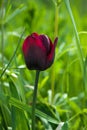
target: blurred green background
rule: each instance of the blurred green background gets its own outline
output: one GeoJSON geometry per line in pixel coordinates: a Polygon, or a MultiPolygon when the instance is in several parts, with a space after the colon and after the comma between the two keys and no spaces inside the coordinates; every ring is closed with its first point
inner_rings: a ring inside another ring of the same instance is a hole
{"type": "Polygon", "coordinates": [[[73,14],[78,32],[78,35],[80,39],[80,46],[82,50],[84,63],[84,68],[85,74],[83,77],[82,73],[78,54],[78,49],[76,46],[76,42],[74,30],[73,25],[69,16],[67,9],[63,0],[14,0],[16,1],[10,0],[1,0],[0,3],[0,75],[1,73],[0,80],[0,130],[24,130],[30,129],[31,125],[31,114],[27,111],[29,105],[30,107],[32,103],[33,89],[35,77],[35,71],[31,71],[26,68],[22,52],[22,47],[23,41],[25,37],[33,32],[37,32],[39,34],[46,34],[54,41],[55,37],[58,36],[58,43],[57,43],[55,59],[54,63],[48,70],[41,72],[39,82],[38,94],[37,99],[37,109],[44,113],[50,117],[45,117],[43,113],[37,112],[36,125],[37,130],[55,130],[60,122],[65,122],[61,130],[87,130],[87,95],[87,81],[85,85],[83,80],[87,80],[87,0],[70,0],[70,3],[73,14]],[[22,38],[20,38],[23,31],[25,27],[25,31],[22,38]],[[8,64],[8,68],[3,72],[3,70],[8,64]],[[57,121],[50,120],[53,119],[58,121],[58,124],[53,122],[57,121]],[[10,60],[13,55],[12,61],[10,60]],[[17,51],[14,50],[17,48],[17,51]]]}

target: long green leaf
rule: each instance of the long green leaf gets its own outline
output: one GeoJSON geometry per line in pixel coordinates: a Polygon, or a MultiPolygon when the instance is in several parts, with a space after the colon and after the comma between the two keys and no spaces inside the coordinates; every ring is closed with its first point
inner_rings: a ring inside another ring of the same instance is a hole
{"type": "Polygon", "coordinates": [[[72,11],[71,9],[69,0],[64,0],[66,6],[71,19],[74,30],[75,35],[76,39],[76,46],[78,50],[78,55],[80,60],[81,70],[82,68],[82,73],[84,73],[84,66],[83,55],[82,50],[80,45],[80,41],[78,33],[75,22],[72,11]]]}

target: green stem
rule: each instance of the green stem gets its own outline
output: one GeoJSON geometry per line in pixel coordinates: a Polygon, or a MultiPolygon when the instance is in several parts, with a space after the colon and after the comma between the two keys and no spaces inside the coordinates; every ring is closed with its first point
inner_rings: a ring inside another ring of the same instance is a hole
{"type": "MultiPolygon", "coordinates": [[[[53,64],[52,71],[52,77],[50,78],[52,78],[51,82],[52,80],[51,85],[51,89],[52,93],[51,102],[53,102],[54,94],[55,80],[56,78],[55,73],[54,69],[55,71],[55,64],[53,64]]],[[[58,6],[59,5],[55,4],[55,19],[54,32],[54,37],[58,36],[58,6]]]]}
{"type": "Polygon", "coordinates": [[[38,69],[36,72],[36,76],[34,89],[33,98],[32,111],[32,130],[35,130],[35,109],[36,105],[37,93],[38,84],[39,76],[40,71],[38,69]]]}

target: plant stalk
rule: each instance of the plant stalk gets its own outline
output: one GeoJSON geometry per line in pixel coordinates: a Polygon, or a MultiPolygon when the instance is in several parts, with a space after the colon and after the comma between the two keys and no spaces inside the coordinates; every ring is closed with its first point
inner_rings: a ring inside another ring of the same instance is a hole
{"type": "MultiPolygon", "coordinates": [[[[55,64],[53,64],[52,71],[52,77],[50,78],[52,78],[51,82],[52,80],[51,85],[51,89],[52,93],[51,102],[53,102],[54,94],[55,80],[56,79],[55,72],[55,64]]],[[[58,35],[58,6],[59,5],[55,4],[55,18],[54,31],[54,37],[57,37],[58,35]]]]}
{"type": "Polygon", "coordinates": [[[36,105],[37,93],[38,85],[39,75],[40,71],[38,69],[36,72],[36,76],[34,89],[33,98],[32,111],[32,130],[35,130],[35,109],[36,105]]]}

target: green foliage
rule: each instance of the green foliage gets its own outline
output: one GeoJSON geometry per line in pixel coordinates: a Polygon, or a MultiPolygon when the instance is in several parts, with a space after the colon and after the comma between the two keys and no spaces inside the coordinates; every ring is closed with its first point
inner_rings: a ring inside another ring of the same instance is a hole
{"type": "Polygon", "coordinates": [[[22,54],[22,44],[25,37],[29,34],[33,32],[43,33],[48,35],[53,41],[56,35],[60,38],[59,39],[56,50],[54,65],[50,68],[40,74],[39,86],[38,91],[36,107],[36,130],[55,130],[61,127],[61,130],[86,130],[87,128],[87,67],[87,49],[86,45],[87,41],[87,11],[86,7],[87,1],[85,0],[85,2],[81,0],[77,1],[73,0],[36,0],[28,1],[30,0],[23,1],[25,0],[17,0],[13,1],[9,0],[8,1],[2,0],[0,2],[0,130],[31,130],[31,113],[33,92],[35,76],[35,71],[29,71],[25,66],[24,60],[22,54]]]}

